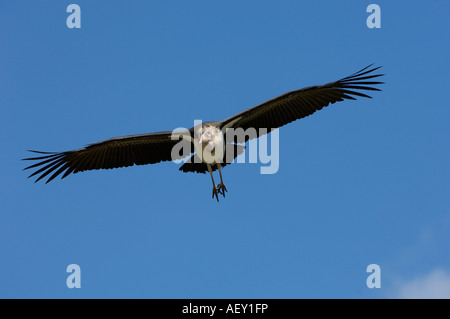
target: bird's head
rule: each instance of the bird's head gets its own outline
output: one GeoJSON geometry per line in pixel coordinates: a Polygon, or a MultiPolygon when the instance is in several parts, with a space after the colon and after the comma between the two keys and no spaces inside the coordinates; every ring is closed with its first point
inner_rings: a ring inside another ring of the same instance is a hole
{"type": "Polygon", "coordinates": [[[201,130],[199,130],[199,143],[206,145],[212,142],[216,142],[216,139],[221,136],[221,132],[219,128],[212,126],[203,126],[201,130]]]}

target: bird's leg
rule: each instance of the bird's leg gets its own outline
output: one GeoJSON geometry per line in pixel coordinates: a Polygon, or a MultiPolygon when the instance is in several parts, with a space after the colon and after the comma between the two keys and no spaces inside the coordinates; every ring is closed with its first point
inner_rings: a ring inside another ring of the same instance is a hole
{"type": "Polygon", "coordinates": [[[211,167],[208,163],[207,166],[209,173],[210,173],[213,185],[212,198],[216,197],[216,198],[219,203],[218,194],[220,191],[216,186],[214,181],[211,167]]]}
{"type": "Polygon", "coordinates": [[[225,198],[225,192],[227,192],[227,190],[223,182],[221,171],[221,167],[220,163],[217,163],[218,168],[220,177],[220,184],[219,182],[218,187],[219,193],[221,193],[225,198]]]}

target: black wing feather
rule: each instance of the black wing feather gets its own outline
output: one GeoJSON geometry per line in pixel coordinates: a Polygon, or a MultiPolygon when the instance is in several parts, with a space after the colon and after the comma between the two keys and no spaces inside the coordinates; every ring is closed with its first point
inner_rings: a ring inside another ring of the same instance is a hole
{"type": "MultiPolygon", "coordinates": [[[[172,149],[174,145],[180,142],[180,140],[172,140],[171,137],[172,132],[157,132],[159,133],[142,134],[115,138],[92,144],[81,149],[58,153],[52,152],[30,151],[31,152],[44,155],[23,159],[30,161],[38,161],[38,162],[25,168],[25,170],[39,168],[28,177],[38,176],[36,182],[42,179],[51,173],[54,172],[48,179],[46,184],[64,172],[61,178],[66,178],[69,174],[91,170],[116,168],[137,165],[154,164],[163,161],[168,161],[182,158],[182,156],[172,158],[172,149]]],[[[191,143],[184,139],[182,143],[191,143]]]]}
{"type": "MultiPolygon", "coordinates": [[[[310,115],[319,110],[329,105],[345,99],[356,99],[356,97],[372,98],[368,95],[354,90],[363,90],[380,91],[380,89],[371,86],[385,83],[377,81],[366,81],[385,75],[383,74],[372,74],[381,67],[371,68],[372,64],[340,80],[317,86],[312,86],[286,93],[263,103],[239,113],[225,120],[220,123],[221,128],[242,128],[245,130],[249,128],[255,128],[257,132],[257,137],[264,133],[310,115]],[[261,133],[259,129],[265,129],[261,133]]],[[[241,139],[235,138],[234,142],[241,143],[247,141],[250,137],[245,135],[245,139],[241,139]]]]}

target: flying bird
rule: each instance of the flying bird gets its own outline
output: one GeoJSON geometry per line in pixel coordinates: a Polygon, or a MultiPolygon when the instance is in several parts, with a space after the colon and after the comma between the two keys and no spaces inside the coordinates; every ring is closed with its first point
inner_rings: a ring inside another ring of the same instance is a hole
{"type": "Polygon", "coordinates": [[[108,169],[138,165],[153,164],[165,161],[172,161],[191,156],[179,169],[184,172],[209,173],[213,182],[212,198],[219,200],[219,194],[225,197],[226,188],[223,182],[222,173],[222,168],[233,161],[238,155],[242,153],[245,147],[239,144],[268,133],[272,130],[299,119],[306,117],[327,106],[346,99],[354,100],[358,97],[372,98],[360,91],[365,90],[380,91],[380,89],[371,86],[385,83],[372,80],[385,74],[374,74],[380,67],[368,66],[339,80],[322,85],[316,85],[288,92],[258,105],[245,110],[224,120],[201,123],[191,128],[184,135],[169,131],[118,137],[95,143],[79,149],[62,152],[51,152],[29,151],[41,155],[37,157],[25,158],[24,160],[38,162],[24,169],[38,169],[28,177],[37,176],[36,182],[51,174],[46,184],[62,173],[61,180],[72,173],[101,169],[108,169]],[[174,147],[182,142],[189,148],[188,155],[174,152],[174,147]],[[255,134],[235,134],[229,139],[230,131],[236,132],[237,129],[247,130],[254,129],[255,134]],[[215,184],[213,174],[215,170],[219,171],[220,183],[215,184]]]}

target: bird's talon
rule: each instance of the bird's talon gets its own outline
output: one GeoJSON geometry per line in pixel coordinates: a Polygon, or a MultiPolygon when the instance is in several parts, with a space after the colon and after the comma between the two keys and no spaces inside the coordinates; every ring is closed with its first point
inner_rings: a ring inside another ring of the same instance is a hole
{"type": "Polygon", "coordinates": [[[219,193],[223,195],[224,198],[225,196],[225,192],[227,192],[227,190],[224,184],[223,183],[219,183],[221,184],[218,184],[218,189],[219,193]]]}
{"type": "Polygon", "coordinates": [[[212,198],[214,198],[214,195],[219,203],[218,194],[219,192],[220,194],[220,189],[217,187],[213,187],[212,198]]]}

